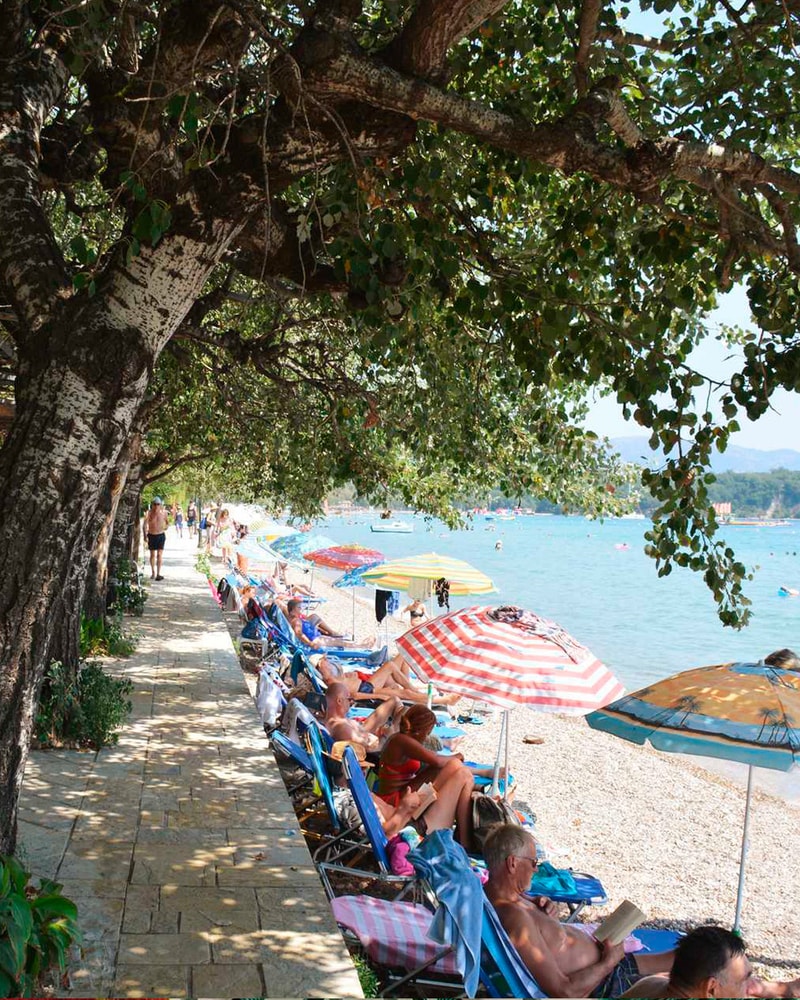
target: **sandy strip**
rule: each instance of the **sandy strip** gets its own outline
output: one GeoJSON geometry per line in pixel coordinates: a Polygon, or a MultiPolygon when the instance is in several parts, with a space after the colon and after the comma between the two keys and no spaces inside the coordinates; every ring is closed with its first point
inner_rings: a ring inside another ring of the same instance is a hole
{"type": "MultiPolygon", "coordinates": [[[[518,782],[517,804],[529,807],[537,816],[537,833],[554,863],[590,872],[602,880],[609,894],[609,906],[591,911],[591,919],[629,897],[651,917],[673,926],[711,922],[732,926],[735,907],[744,807],[742,788],[694,763],[700,761],[663,753],[590,730],[582,719],[536,713],[522,708],[511,713],[510,767],[518,782]],[[542,745],[525,745],[521,739],[528,734],[543,737],[542,745]]],[[[800,976],[800,808],[756,790],[753,801],[742,930],[751,957],[770,978],[793,979],[800,976]]],[[[465,725],[468,735],[462,748],[470,759],[492,762],[500,733],[500,714],[493,714],[481,726],[465,725]]],[[[319,610],[326,621],[349,632],[352,622],[352,592],[328,587],[317,570],[314,589],[328,598],[319,610]]],[[[378,630],[372,605],[359,596],[356,602],[356,636],[374,636],[378,630]]],[[[389,620],[390,636],[408,627],[408,616],[389,620]]],[[[308,575],[290,570],[290,579],[308,581],[308,575]]],[[[460,709],[468,712],[472,703],[463,701],[460,709]]],[[[357,595],[372,594],[371,590],[358,588],[357,595]]]]}

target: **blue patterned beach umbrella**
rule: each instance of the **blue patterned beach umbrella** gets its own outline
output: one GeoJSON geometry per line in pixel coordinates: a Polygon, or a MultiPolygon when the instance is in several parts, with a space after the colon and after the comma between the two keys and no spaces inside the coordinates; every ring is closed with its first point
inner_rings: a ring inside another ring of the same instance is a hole
{"type": "Polygon", "coordinates": [[[712,757],[745,763],[749,767],[739,882],[734,929],[739,927],[742,900],[752,786],[752,768],[756,766],[785,771],[800,763],[800,669],[757,663],[732,663],[698,668],[679,673],[621,698],[585,717],[591,727],[639,744],[649,743],[659,750],[712,757]]]}
{"type": "Polygon", "coordinates": [[[271,548],[286,559],[300,559],[305,553],[332,546],[336,544],[333,540],[321,534],[300,532],[292,535],[277,539],[271,543],[271,548]]]}

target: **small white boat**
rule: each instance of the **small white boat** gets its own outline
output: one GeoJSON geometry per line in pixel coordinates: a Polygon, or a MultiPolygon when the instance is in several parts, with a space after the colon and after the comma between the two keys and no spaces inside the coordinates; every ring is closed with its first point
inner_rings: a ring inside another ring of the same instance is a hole
{"type": "Polygon", "coordinates": [[[371,531],[378,533],[410,533],[414,531],[414,526],[410,523],[398,521],[380,521],[371,525],[371,531]]]}

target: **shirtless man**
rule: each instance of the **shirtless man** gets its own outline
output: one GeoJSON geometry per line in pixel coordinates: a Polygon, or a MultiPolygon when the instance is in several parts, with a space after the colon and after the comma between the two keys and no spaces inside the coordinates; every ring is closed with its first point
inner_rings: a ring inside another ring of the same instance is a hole
{"type": "Polygon", "coordinates": [[[168,523],[168,517],[160,497],[155,496],[144,518],[143,527],[144,538],[150,552],[151,579],[159,581],[164,580],[161,574],[163,553],[168,523]]]}
{"type": "MultiPolygon", "coordinates": [[[[344,683],[355,701],[397,699],[423,704],[427,704],[427,695],[425,691],[414,686],[396,662],[397,657],[389,660],[376,670],[368,673],[361,673],[357,669],[344,674],[336,663],[324,655],[317,665],[317,669],[326,685],[337,682],[344,683]]],[[[435,704],[452,705],[462,697],[458,694],[442,695],[434,693],[433,700],[435,704]]]]}
{"type": "Polygon", "coordinates": [[[601,944],[576,927],[560,923],[552,914],[553,904],[544,897],[529,899],[524,894],[538,865],[536,844],[532,836],[518,825],[498,824],[486,837],[483,850],[490,877],[484,889],[522,961],[548,996],[566,998],[589,997],[618,997],[641,977],[671,971],[674,953],[625,955],[623,945],[601,944]]]}
{"type": "Polygon", "coordinates": [[[326,708],[325,723],[334,741],[345,740],[364,745],[369,750],[379,749],[380,740],[377,734],[395,716],[402,712],[403,706],[399,699],[393,697],[386,700],[369,716],[363,719],[347,718],[347,714],[354,700],[344,683],[334,682],[328,686],[326,694],[326,708]]]}
{"type": "Polygon", "coordinates": [[[621,996],[628,998],[724,998],[761,997],[800,997],[800,980],[789,982],[765,982],[753,976],[750,963],[746,955],[744,942],[737,934],[718,926],[701,926],[690,932],[678,942],[670,976],[649,976],[640,980],[621,996]]]}

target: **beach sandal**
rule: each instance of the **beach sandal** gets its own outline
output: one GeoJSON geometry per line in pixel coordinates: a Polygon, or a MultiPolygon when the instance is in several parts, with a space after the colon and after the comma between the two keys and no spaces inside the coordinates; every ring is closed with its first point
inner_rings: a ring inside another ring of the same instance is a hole
{"type": "Polygon", "coordinates": [[[457,716],[457,721],[460,723],[466,723],[476,725],[484,725],[485,719],[475,715],[467,715],[463,714],[457,716]]]}
{"type": "Polygon", "coordinates": [[[532,735],[527,735],[523,738],[522,742],[526,744],[537,745],[542,745],[545,741],[543,737],[532,735]]]}

